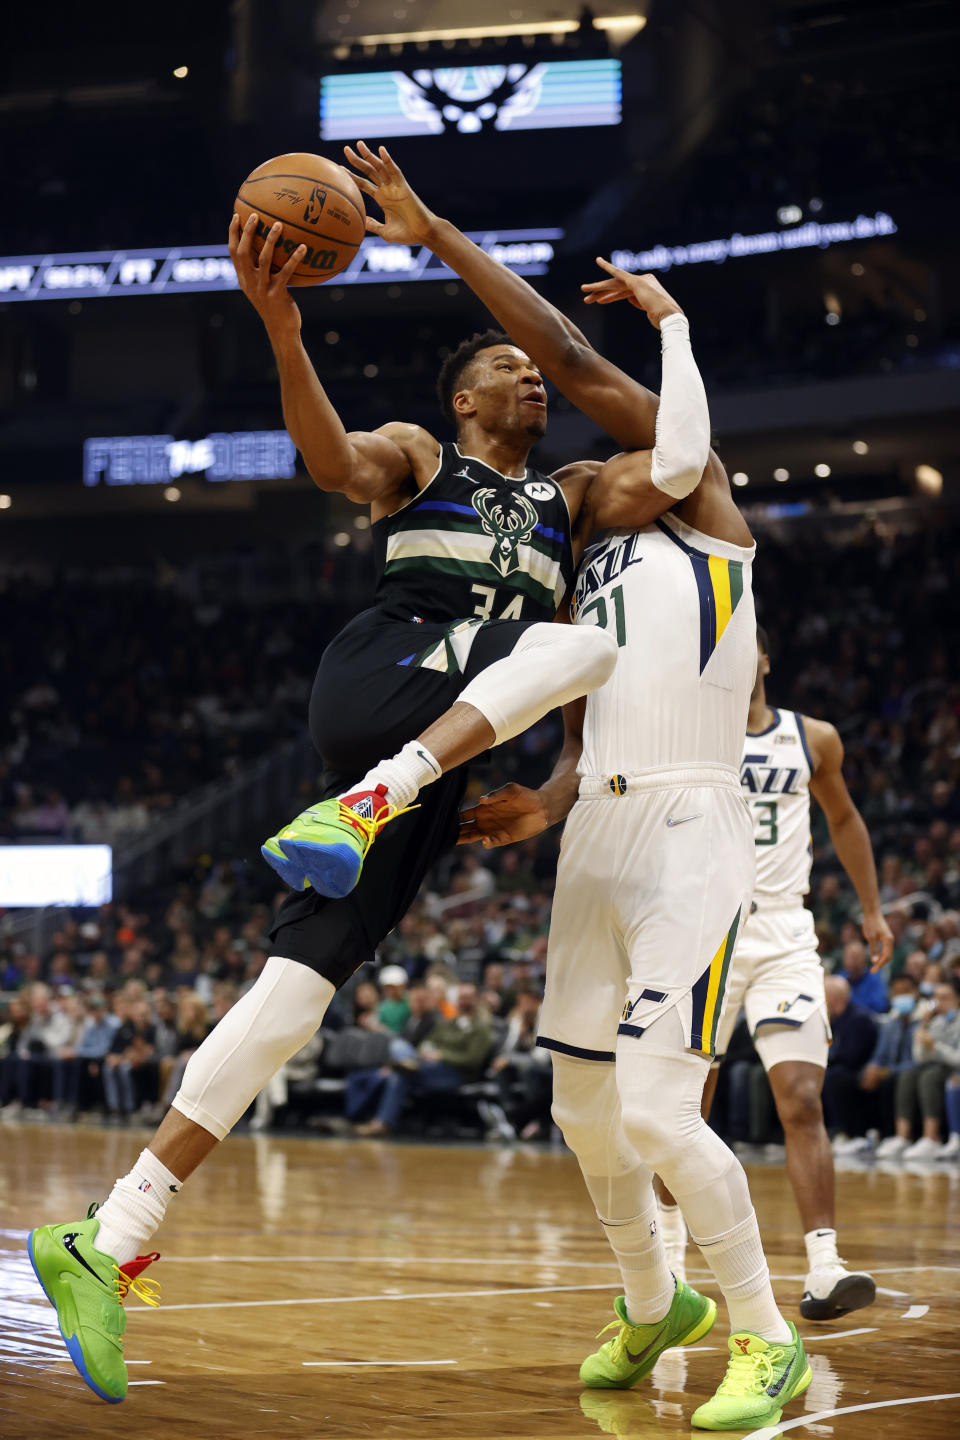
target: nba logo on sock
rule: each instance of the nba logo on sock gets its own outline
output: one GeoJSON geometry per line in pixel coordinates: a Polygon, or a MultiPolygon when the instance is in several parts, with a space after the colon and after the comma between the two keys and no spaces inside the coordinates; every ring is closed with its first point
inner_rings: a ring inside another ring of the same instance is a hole
{"type": "Polygon", "coordinates": [[[152,1189],[151,1181],[145,1179],[141,1181],[138,1187],[138,1191],[146,1192],[152,1189]]]}

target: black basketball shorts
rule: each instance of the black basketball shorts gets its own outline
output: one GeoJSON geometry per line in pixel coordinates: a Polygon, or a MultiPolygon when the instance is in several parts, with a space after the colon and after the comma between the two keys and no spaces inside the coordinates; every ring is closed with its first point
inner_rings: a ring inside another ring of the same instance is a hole
{"type": "MultiPolygon", "coordinates": [[[[475,676],[509,653],[533,621],[460,622],[454,625],[386,619],[376,610],[367,610],[350,622],[323,653],[308,706],[311,738],[324,762],[322,799],[348,792],[373,765],[391,756],[443,714],[475,676]]],[[[465,765],[420,791],[417,808],[389,823],[371,847],[355,890],[339,901],[320,896],[312,889],[290,893],[282,903],[270,931],[272,953],[305,964],[339,988],[358,967],[374,958],[375,949],[409,909],[428,870],[457,840],[460,806],[469,776],[465,765]]]]}

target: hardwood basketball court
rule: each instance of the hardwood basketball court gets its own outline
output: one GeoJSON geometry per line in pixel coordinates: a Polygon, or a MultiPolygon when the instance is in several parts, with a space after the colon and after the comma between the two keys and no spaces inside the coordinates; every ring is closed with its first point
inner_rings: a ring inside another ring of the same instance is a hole
{"type": "MultiPolygon", "coordinates": [[[[172,1205],[157,1243],[164,1257],[149,1273],[163,1282],[163,1306],[150,1311],[130,1297],[126,1349],[132,1386],[123,1406],[107,1406],[90,1393],[75,1373],[27,1260],[24,1238],[33,1225],[83,1215],[129,1165],[146,1137],[128,1131],[6,1124],[0,1128],[0,1284],[0,1438],[46,1440],[51,1436],[254,1437],[258,1440],[395,1437],[423,1440],[585,1440],[598,1434],[633,1438],[690,1435],[689,1415],[716,1387],[725,1366],[726,1316],[699,1345],[666,1353],[648,1381],[632,1392],[583,1392],[578,1364],[611,1316],[617,1276],[571,1155],[538,1150],[424,1146],[237,1136],[221,1145],[172,1205]]],[[[881,1289],[876,1305],[824,1326],[798,1320],[804,1252],[783,1167],[759,1164],[748,1170],[779,1300],[806,1340],[815,1379],[804,1397],[787,1408],[778,1429],[752,1432],[858,1440],[896,1435],[928,1440],[955,1434],[960,1423],[960,1250],[955,1241],[960,1172],[942,1165],[928,1173],[857,1171],[838,1174],[840,1252],[849,1264],[872,1270],[881,1289]]],[[[717,1296],[692,1247],[687,1278],[717,1296]]]]}

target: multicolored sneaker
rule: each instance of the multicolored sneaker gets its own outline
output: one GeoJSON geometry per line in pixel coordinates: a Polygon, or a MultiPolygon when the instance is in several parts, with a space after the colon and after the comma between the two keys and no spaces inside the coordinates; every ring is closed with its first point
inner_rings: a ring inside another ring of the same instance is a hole
{"type": "Polygon", "coordinates": [[[120,1403],[127,1394],[127,1371],[123,1356],[123,1334],[127,1323],[122,1301],[131,1289],[146,1305],[159,1305],[159,1287],[153,1280],[140,1280],[139,1275],[158,1255],[142,1256],[120,1268],[112,1257],[96,1248],[94,1242],[100,1223],[93,1216],[83,1221],[39,1228],[28,1236],[28,1254],[42,1289],[57,1313],[59,1327],[67,1349],[81,1377],[93,1392],[109,1403],[120,1403]]]}
{"type": "Polygon", "coordinates": [[[681,1280],[677,1280],[673,1302],[664,1319],[650,1324],[633,1325],[629,1322],[624,1296],[617,1297],[614,1304],[617,1319],[599,1333],[616,1328],[618,1333],[584,1360],[580,1368],[580,1381],[590,1389],[627,1389],[649,1373],[662,1353],[671,1347],[692,1344],[708,1333],[716,1320],[717,1308],[713,1300],[700,1294],[681,1280]]]}
{"type": "Polygon", "coordinates": [[[691,1426],[712,1431],[749,1429],[778,1423],[786,1404],[807,1389],[813,1377],[802,1342],[793,1324],[788,1322],[792,1337],[791,1343],[774,1344],[748,1332],[736,1332],[729,1337],[730,1358],[725,1376],[715,1395],[696,1410],[691,1418],[691,1426]]]}
{"type": "Polygon", "coordinates": [[[321,895],[336,899],[345,897],[356,886],[366,856],[373,841],[386,824],[413,807],[399,809],[386,800],[386,786],[378,786],[375,790],[358,792],[322,801],[303,812],[261,847],[264,858],[295,889],[305,889],[309,883],[321,895]]]}
{"type": "Polygon", "coordinates": [[[856,1309],[868,1306],[876,1299],[876,1284],[867,1272],[848,1272],[841,1261],[833,1265],[820,1267],[810,1271],[806,1278],[804,1293],[800,1303],[800,1314],[808,1320],[824,1321],[840,1317],[856,1309]]]}

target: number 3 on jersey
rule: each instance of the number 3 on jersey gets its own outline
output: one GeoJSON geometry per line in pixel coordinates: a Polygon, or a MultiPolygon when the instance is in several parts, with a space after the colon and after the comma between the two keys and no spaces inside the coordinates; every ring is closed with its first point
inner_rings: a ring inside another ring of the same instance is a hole
{"type": "MultiPolygon", "coordinates": [[[[494,618],[492,612],[497,593],[496,588],[478,584],[471,584],[471,592],[475,595],[480,597],[473,613],[484,621],[494,618]]],[[[522,611],[523,595],[518,593],[513,596],[504,611],[498,618],[506,620],[522,618],[522,611]]]]}
{"type": "MultiPolygon", "coordinates": [[[[623,648],[626,644],[626,622],[624,598],[622,585],[618,585],[610,592],[614,608],[615,630],[618,647],[623,648]]],[[[584,617],[593,611],[597,616],[596,624],[605,630],[609,628],[608,608],[606,598],[601,595],[581,607],[577,615],[577,622],[581,623],[584,617]]]]}
{"type": "Polygon", "coordinates": [[[777,844],[779,836],[778,831],[778,801],[754,801],[754,808],[757,813],[764,810],[765,814],[757,814],[758,833],[754,836],[756,846],[777,844]]]}

